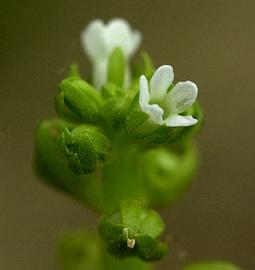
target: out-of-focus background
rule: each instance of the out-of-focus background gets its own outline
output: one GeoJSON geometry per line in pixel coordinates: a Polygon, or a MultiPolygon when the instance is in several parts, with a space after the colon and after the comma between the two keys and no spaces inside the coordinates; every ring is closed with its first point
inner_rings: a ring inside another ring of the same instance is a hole
{"type": "Polygon", "coordinates": [[[176,269],[184,263],[198,260],[213,259],[229,260],[239,265],[245,270],[255,270],[255,160],[254,125],[255,105],[255,89],[254,85],[255,67],[255,1],[221,0],[135,1],[131,0],[113,1],[60,0],[22,1],[0,0],[0,268],[9,270],[56,269],[55,253],[55,239],[58,231],[69,228],[95,227],[97,219],[95,215],[75,202],[42,184],[36,177],[32,169],[34,130],[38,121],[55,115],[53,101],[58,83],[63,77],[68,65],[74,60],[80,62],[83,73],[89,72],[90,66],[80,47],[79,34],[88,22],[98,17],[107,20],[113,17],[123,17],[143,33],[143,46],[153,57],[157,65],[168,63],[175,67],[176,81],[191,79],[199,85],[199,97],[206,114],[206,125],[197,139],[201,152],[202,163],[199,176],[187,196],[172,209],[165,209],[161,212],[167,221],[168,231],[174,235],[169,255],[161,264],[160,269],[176,269]]]}

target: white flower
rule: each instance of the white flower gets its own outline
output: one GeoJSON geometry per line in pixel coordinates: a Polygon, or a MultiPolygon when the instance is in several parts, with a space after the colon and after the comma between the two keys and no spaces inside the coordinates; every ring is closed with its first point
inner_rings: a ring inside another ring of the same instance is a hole
{"type": "MultiPolygon", "coordinates": [[[[92,62],[93,68],[93,84],[99,88],[106,82],[107,78],[107,65],[108,59],[113,50],[117,47],[121,48],[125,58],[128,60],[135,52],[138,48],[140,44],[141,40],[141,35],[138,31],[132,30],[129,24],[125,20],[121,19],[112,19],[108,24],[104,24],[102,20],[95,20],[90,23],[87,27],[81,34],[81,39],[82,45],[85,51],[92,62]]],[[[127,76],[129,76],[127,69],[126,80],[128,80],[127,76]]]]}
{"type": "Polygon", "coordinates": [[[189,108],[195,101],[198,93],[198,89],[195,83],[188,81],[177,83],[168,93],[168,89],[172,83],[174,78],[173,68],[169,65],[163,65],[158,68],[154,73],[150,81],[150,87],[146,78],[143,74],[140,78],[140,84],[139,103],[142,111],[149,115],[151,120],[155,123],[159,125],[165,125],[170,127],[189,126],[193,125],[197,123],[197,119],[195,119],[191,116],[183,116],[179,114],[183,112],[189,108]]]}

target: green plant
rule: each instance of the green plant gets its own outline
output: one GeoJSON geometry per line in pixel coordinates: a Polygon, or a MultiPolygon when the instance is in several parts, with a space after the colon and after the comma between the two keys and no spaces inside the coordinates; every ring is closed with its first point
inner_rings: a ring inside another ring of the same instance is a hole
{"type": "MultiPolygon", "coordinates": [[[[163,65],[155,70],[153,63],[148,54],[142,52],[140,63],[130,67],[128,59],[136,52],[141,40],[141,34],[137,31],[133,31],[125,21],[117,19],[105,25],[99,20],[93,21],[81,35],[83,45],[92,63],[92,82],[82,79],[77,65],[71,65],[67,76],[59,85],[59,90],[56,96],[55,105],[59,118],[44,121],[38,125],[36,133],[36,145],[35,156],[37,172],[41,179],[56,189],[64,192],[102,215],[98,223],[99,235],[86,231],[65,233],[60,239],[59,252],[61,260],[61,266],[64,270],[139,269],[151,269],[149,262],[161,259],[168,252],[167,243],[162,238],[165,227],[162,219],[155,209],[173,204],[186,193],[198,166],[198,154],[193,139],[194,135],[200,128],[203,122],[203,115],[197,99],[198,90],[196,84],[189,81],[173,84],[174,74],[171,65],[163,65]]],[[[224,270],[237,269],[223,264],[209,264],[191,266],[184,269],[224,270]]]]}

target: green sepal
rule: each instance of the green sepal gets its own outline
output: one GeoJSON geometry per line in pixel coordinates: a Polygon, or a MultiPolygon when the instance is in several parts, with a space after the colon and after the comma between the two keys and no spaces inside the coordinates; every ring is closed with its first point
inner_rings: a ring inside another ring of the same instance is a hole
{"type": "Polygon", "coordinates": [[[59,115],[66,119],[79,122],[90,123],[95,123],[99,122],[102,118],[101,111],[102,113],[102,102],[101,97],[98,91],[86,82],[82,80],[77,77],[70,77],[62,81],[59,86],[59,92],[55,100],[55,107],[59,115]]]}
{"type": "Polygon", "coordinates": [[[100,129],[92,126],[84,125],[79,126],[69,130],[68,128],[62,133],[61,137],[61,141],[64,146],[67,159],[68,159],[68,164],[75,174],[88,174],[102,166],[106,160],[108,154],[110,150],[110,142],[104,134],[100,129]]]}
{"type": "Polygon", "coordinates": [[[167,244],[162,242],[160,242],[151,237],[147,235],[138,235],[136,238],[137,251],[139,255],[139,257],[145,261],[154,261],[159,260],[164,256],[167,254],[168,248],[167,244]]]}
{"type": "Polygon", "coordinates": [[[192,264],[184,267],[182,270],[240,270],[242,269],[238,267],[232,264],[232,263],[220,261],[212,261],[210,262],[201,262],[192,264]]]}
{"type": "Polygon", "coordinates": [[[150,261],[158,260],[166,254],[167,250],[167,245],[158,240],[164,229],[164,224],[161,219],[161,218],[155,211],[144,208],[140,203],[130,200],[122,201],[118,210],[112,215],[103,217],[100,221],[98,226],[99,234],[105,241],[109,251],[111,253],[115,256],[120,258],[130,256],[135,256],[139,257],[143,260],[150,261]],[[126,242],[131,240],[135,242],[132,248],[126,242]]]}
{"type": "Polygon", "coordinates": [[[123,87],[124,81],[125,76],[126,64],[125,58],[121,48],[118,47],[113,50],[113,51],[110,55],[108,61],[108,82],[113,83],[120,87],[123,87]]]}
{"type": "Polygon", "coordinates": [[[150,120],[148,114],[142,112],[141,108],[139,104],[139,94],[137,94],[130,105],[129,110],[127,117],[126,124],[126,130],[128,135],[133,138],[143,143],[150,144],[163,144],[171,141],[177,138],[183,129],[182,127],[174,128],[156,124],[150,120]]]}

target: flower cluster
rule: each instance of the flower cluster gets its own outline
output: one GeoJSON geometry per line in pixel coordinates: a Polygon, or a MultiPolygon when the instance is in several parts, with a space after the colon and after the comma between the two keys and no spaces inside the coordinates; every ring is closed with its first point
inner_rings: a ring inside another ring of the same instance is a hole
{"type": "MultiPolygon", "coordinates": [[[[59,118],[44,121],[38,126],[36,136],[36,165],[38,173],[43,181],[73,197],[102,215],[97,227],[102,240],[97,239],[95,247],[99,249],[97,256],[101,258],[107,258],[105,246],[109,252],[118,257],[137,257],[143,261],[158,260],[167,253],[167,243],[161,240],[165,225],[158,213],[150,209],[173,204],[184,195],[191,183],[198,164],[197,151],[192,139],[195,132],[200,128],[202,121],[202,113],[197,99],[198,89],[195,83],[189,81],[173,83],[174,75],[172,65],[162,65],[156,69],[149,55],[143,52],[138,63],[132,65],[129,60],[138,51],[142,38],[140,32],[132,29],[128,23],[121,19],[114,19],[106,24],[100,20],[93,20],[81,34],[81,43],[92,64],[92,71],[87,81],[83,79],[77,66],[71,66],[68,75],[60,82],[55,100],[55,107],[59,118]]],[[[148,265],[138,260],[127,260],[127,269],[149,270],[148,265]]],[[[108,258],[108,269],[118,269],[122,267],[120,262],[108,258]]],[[[90,252],[90,248],[86,245],[81,244],[81,251],[90,252]]],[[[84,241],[93,242],[92,237],[85,236],[84,241]]],[[[87,267],[87,257],[79,261],[87,267]]],[[[64,260],[68,263],[73,263],[75,257],[64,260]]]]}

